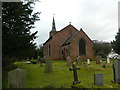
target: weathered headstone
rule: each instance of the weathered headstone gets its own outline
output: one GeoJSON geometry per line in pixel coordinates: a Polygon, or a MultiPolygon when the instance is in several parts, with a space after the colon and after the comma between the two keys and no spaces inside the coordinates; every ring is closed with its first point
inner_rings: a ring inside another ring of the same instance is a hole
{"type": "Polygon", "coordinates": [[[108,55],[107,58],[107,63],[110,63],[110,60],[108,55]]]}
{"type": "Polygon", "coordinates": [[[80,56],[77,56],[77,65],[82,65],[82,58],[81,60],[80,56]]]}
{"type": "Polygon", "coordinates": [[[50,61],[46,61],[45,72],[49,72],[48,73],[52,72],[52,62],[50,61]]]}
{"type": "Polygon", "coordinates": [[[97,56],[96,59],[96,64],[100,64],[100,57],[97,56]]]}
{"type": "Polygon", "coordinates": [[[23,69],[17,69],[19,68],[16,69],[12,71],[8,72],[8,88],[25,88],[26,86],[26,71],[23,69]]]}
{"type": "Polygon", "coordinates": [[[114,82],[119,83],[120,83],[120,61],[116,60],[118,61],[115,61],[115,63],[113,65],[114,79],[114,82]]]}
{"type": "Polygon", "coordinates": [[[72,64],[72,60],[70,56],[68,56],[67,59],[67,66],[71,66],[72,64]]]}
{"type": "Polygon", "coordinates": [[[103,84],[103,74],[94,74],[94,85],[98,86],[102,86],[103,84]]]}
{"type": "Polygon", "coordinates": [[[90,65],[90,59],[87,59],[87,64],[90,65]]]}
{"type": "Polygon", "coordinates": [[[100,60],[100,63],[102,63],[102,60],[100,60]]]}
{"type": "Polygon", "coordinates": [[[73,63],[71,68],[68,69],[71,71],[73,71],[74,78],[73,85],[80,83],[80,81],[78,81],[77,70],[81,69],[79,67],[75,67],[77,66],[73,63]]]}

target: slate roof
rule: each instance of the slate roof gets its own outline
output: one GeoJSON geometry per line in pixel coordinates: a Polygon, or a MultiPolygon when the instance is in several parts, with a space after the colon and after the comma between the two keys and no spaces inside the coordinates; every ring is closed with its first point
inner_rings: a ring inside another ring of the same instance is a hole
{"type": "Polygon", "coordinates": [[[76,32],[78,33],[73,34],[64,41],[61,45],[62,46],[64,46],[70,44],[71,40],[80,32],[76,32]]]}
{"type": "Polygon", "coordinates": [[[43,44],[44,46],[48,41],[52,39],[52,36],[43,44]]]}

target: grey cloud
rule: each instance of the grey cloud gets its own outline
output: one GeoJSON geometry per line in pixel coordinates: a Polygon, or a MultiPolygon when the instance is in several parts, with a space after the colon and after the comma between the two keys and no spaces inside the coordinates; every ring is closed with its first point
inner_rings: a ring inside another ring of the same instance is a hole
{"type": "MultiPolygon", "coordinates": [[[[88,35],[92,40],[95,39],[99,40],[110,41],[114,40],[115,35],[118,30],[117,27],[118,29],[118,6],[117,8],[118,2],[120,0],[70,0],[62,0],[58,1],[54,0],[48,1],[50,0],[43,0],[43,7],[41,2],[41,11],[43,11],[40,16],[41,19],[42,20],[35,25],[38,27],[33,30],[39,30],[38,35],[39,37],[34,41],[38,44],[45,42],[49,37],[49,31],[51,30],[52,24],[52,14],[55,13],[55,18],[56,26],[57,30],[60,30],[69,24],[70,20],[71,21],[73,26],[75,26],[78,30],[81,28],[83,28],[88,35]],[[69,2],[69,3],[66,2],[70,1],[69,2]],[[54,1],[54,5],[53,3],[54,1]]],[[[39,6],[36,6],[36,8],[39,8],[39,6]]],[[[35,11],[37,11],[36,9],[35,11]]]]}

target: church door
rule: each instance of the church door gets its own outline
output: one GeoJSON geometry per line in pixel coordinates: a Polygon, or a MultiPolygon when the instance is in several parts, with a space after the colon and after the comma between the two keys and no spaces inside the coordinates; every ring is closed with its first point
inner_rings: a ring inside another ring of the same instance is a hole
{"type": "Polygon", "coordinates": [[[86,55],[86,44],[84,39],[82,37],[79,41],[79,55],[86,55]]]}

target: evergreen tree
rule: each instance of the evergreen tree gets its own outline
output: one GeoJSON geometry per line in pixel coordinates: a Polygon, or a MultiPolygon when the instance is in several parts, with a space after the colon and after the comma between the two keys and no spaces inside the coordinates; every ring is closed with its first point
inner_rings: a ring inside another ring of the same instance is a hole
{"type": "Polygon", "coordinates": [[[33,7],[31,5],[35,3],[33,2],[29,2],[25,3],[21,2],[3,2],[2,5],[2,50],[3,60],[6,57],[15,57],[19,59],[24,59],[28,57],[33,57],[34,55],[34,51],[36,47],[36,43],[32,42],[36,39],[37,30],[35,33],[31,33],[30,29],[34,28],[35,21],[39,20],[39,16],[37,15],[41,14],[39,12],[32,14],[33,10],[33,7]]]}
{"type": "Polygon", "coordinates": [[[115,41],[114,39],[112,43],[111,41],[112,45],[112,46],[116,53],[120,54],[120,27],[119,30],[116,36],[115,37],[115,41]]]}

